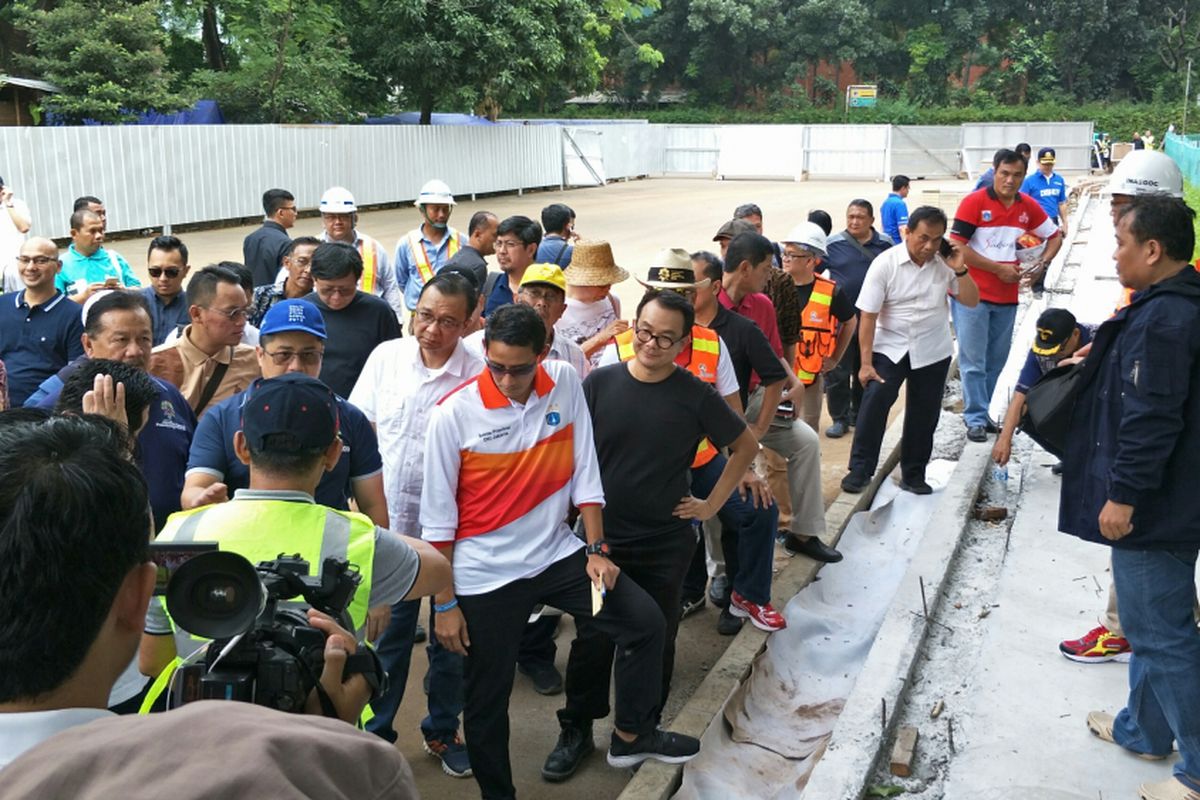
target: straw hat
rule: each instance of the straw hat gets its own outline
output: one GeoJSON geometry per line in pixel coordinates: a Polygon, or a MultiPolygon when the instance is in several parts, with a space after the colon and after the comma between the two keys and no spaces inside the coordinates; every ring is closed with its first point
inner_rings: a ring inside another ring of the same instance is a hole
{"type": "Polygon", "coordinates": [[[711,281],[708,277],[698,281],[690,256],[687,251],[680,248],[668,248],[658,252],[652,260],[648,269],[647,280],[636,279],[642,286],[652,289],[701,289],[710,285],[711,281]]]}
{"type": "Polygon", "coordinates": [[[607,241],[599,240],[583,240],[575,243],[570,263],[564,272],[568,284],[579,286],[601,286],[619,283],[629,278],[629,273],[615,264],[611,247],[607,241]]]}

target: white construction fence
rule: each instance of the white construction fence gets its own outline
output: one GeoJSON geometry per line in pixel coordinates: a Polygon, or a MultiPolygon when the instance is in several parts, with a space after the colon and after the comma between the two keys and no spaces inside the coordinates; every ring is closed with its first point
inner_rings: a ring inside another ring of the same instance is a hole
{"type": "Polygon", "coordinates": [[[110,231],[142,230],[253,217],[261,214],[260,199],[264,189],[279,186],[293,191],[301,208],[313,208],[326,187],[347,186],[362,206],[411,201],[427,178],[441,177],[460,195],[524,191],[532,188],[603,185],[609,181],[649,176],[690,175],[722,179],[844,179],[885,180],[894,173],[930,178],[976,175],[993,150],[1025,140],[1034,148],[1055,146],[1060,170],[1087,170],[1092,137],[1092,123],[975,124],[956,126],[829,125],[655,125],[635,122],[616,124],[464,126],[167,126],[0,128],[0,174],[32,208],[35,235],[66,237],[73,199],[84,194],[102,197],[108,206],[110,231]]]}

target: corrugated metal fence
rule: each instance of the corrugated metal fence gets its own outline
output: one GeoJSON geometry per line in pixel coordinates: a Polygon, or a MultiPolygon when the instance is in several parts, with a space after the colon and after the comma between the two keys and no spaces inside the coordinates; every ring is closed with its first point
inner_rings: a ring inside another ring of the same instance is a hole
{"type": "Polygon", "coordinates": [[[363,206],[411,200],[428,177],[441,177],[460,195],[573,185],[594,185],[629,177],[683,174],[718,178],[841,179],[883,180],[895,172],[915,177],[949,177],[976,168],[994,149],[1021,141],[1057,147],[1060,170],[1087,169],[1092,127],[1090,123],[1047,123],[948,126],[829,125],[653,125],[632,123],[603,125],[432,126],[162,126],[30,128],[0,128],[0,172],[31,207],[36,235],[67,236],[71,202],[86,193],[106,200],[111,231],[130,230],[258,216],[262,190],[281,185],[295,193],[299,206],[311,209],[328,186],[345,185],[363,206]]]}

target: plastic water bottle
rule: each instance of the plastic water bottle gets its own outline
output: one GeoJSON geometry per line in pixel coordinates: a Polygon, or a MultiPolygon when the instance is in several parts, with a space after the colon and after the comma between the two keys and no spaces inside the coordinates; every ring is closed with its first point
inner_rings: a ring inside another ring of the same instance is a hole
{"type": "Polygon", "coordinates": [[[1006,489],[1008,478],[1008,471],[1007,466],[995,465],[993,469],[993,476],[994,480],[1002,484],[1006,489]]]}

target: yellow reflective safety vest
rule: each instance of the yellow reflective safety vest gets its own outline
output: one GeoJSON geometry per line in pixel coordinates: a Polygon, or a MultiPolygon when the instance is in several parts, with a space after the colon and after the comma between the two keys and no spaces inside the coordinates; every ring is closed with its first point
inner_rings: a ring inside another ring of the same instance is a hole
{"type": "MultiPolygon", "coordinates": [[[[369,517],[361,514],[336,510],[316,504],[286,500],[255,499],[230,501],[172,514],[155,542],[217,542],[221,551],[238,553],[254,564],[275,559],[281,554],[298,554],[310,563],[310,574],[319,574],[326,557],[345,559],[357,567],[362,579],[347,610],[360,642],[364,636],[372,579],[376,527],[369,517]]],[[[184,659],[208,641],[180,629],[173,623],[177,657],[155,680],[138,713],[147,713],[170,683],[171,676],[184,659]]]]}
{"type": "Polygon", "coordinates": [[[794,368],[797,377],[804,385],[811,385],[820,373],[825,359],[833,354],[836,348],[836,335],[838,322],[831,312],[831,303],[836,283],[820,276],[816,276],[810,297],[801,314],[800,339],[797,343],[794,368]]]}
{"type": "MultiPolygon", "coordinates": [[[[710,384],[716,385],[720,353],[720,340],[717,332],[699,325],[694,325],[692,331],[692,340],[690,351],[684,350],[676,359],[676,363],[686,368],[699,379],[710,384]]],[[[624,362],[632,359],[634,355],[633,344],[634,330],[631,328],[614,337],[619,359],[624,362]]],[[[705,437],[698,446],[696,455],[691,465],[692,470],[701,467],[715,458],[718,452],[709,439],[705,437]]]]}
{"type": "MultiPolygon", "coordinates": [[[[414,265],[421,278],[422,285],[430,280],[435,274],[429,254],[424,245],[420,227],[408,233],[408,242],[414,265]]],[[[448,227],[446,234],[449,238],[447,254],[447,260],[457,254],[461,246],[461,236],[455,229],[448,227]]]]}

